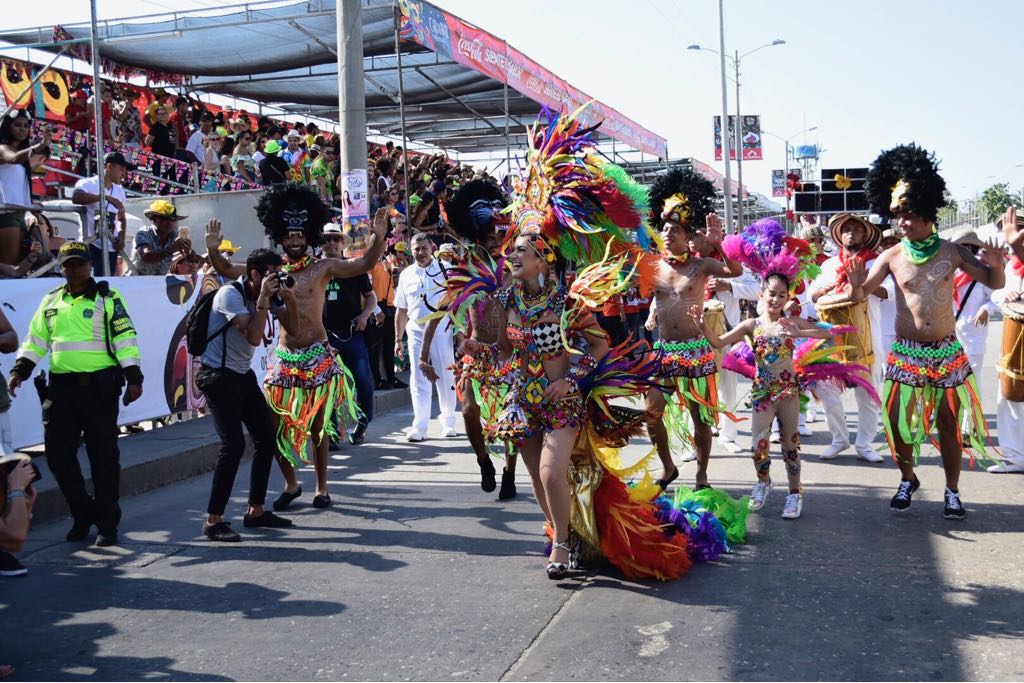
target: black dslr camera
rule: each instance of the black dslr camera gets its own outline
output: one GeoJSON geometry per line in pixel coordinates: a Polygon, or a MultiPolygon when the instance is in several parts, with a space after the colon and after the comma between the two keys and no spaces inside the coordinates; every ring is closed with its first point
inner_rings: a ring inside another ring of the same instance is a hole
{"type": "MultiPolygon", "coordinates": [[[[277,279],[281,288],[290,288],[294,287],[295,283],[294,277],[287,272],[280,271],[268,274],[268,277],[273,277],[277,279]]],[[[279,294],[274,294],[272,297],[272,302],[277,306],[283,306],[284,302],[279,294]]]]}

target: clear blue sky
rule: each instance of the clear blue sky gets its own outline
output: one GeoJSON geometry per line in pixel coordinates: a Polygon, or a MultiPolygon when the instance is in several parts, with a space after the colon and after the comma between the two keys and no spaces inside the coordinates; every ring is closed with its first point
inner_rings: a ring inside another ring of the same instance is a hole
{"type": "MultiPolygon", "coordinates": [[[[1013,138],[1012,123],[1024,106],[1024,83],[1016,37],[1024,23],[1024,2],[987,0],[917,0],[841,2],[726,0],[726,48],[742,53],[781,37],[787,45],[763,49],[742,62],[742,110],[761,115],[763,128],[784,137],[811,125],[819,127],[807,140],[822,144],[824,166],[866,166],[881,149],[912,140],[936,151],[951,192],[963,199],[999,180],[1024,187],[1024,147],[1013,138]]],[[[435,0],[436,4],[501,37],[576,86],[668,139],[670,154],[712,160],[712,117],[722,109],[717,55],[685,49],[691,43],[718,48],[718,17],[716,0],[592,0],[586,3],[545,0],[435,0]]],[[[110,18],[226,4],[214,0],[98,0],[100,17],[110,18]]],[[[783,167],[783,143],[765,136],[765,160],[744,164],[744,183],[764,193],[770,186],[770,170],[783,167]]],[[[69,23],[88,19],[87,0],[50,2],[45,21],[69,23]]],[[[0,22],[0,30],[33,23],[24,13],[15,18],[8,12],[0,22]]],[[[730,82],[730,112],[734,107],[734,91],[730,82]]]]}

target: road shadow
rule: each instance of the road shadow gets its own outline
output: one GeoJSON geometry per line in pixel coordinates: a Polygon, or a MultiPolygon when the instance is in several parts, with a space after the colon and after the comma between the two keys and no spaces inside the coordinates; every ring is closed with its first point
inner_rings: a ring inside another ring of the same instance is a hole
{"type": "MultiPolygon", "coordinates": [[[[287,593],[251,583],[228,580],[216,586],[150,577],[118,568],[105,568],[43,565],[32,567],[33,580],[19,583],[20,590],[5,590],[2,601],[6,617],[3,660],[16,666],[15,680],[233,680],[210,672],[217,670],[216,659],[211,659],[211,670],[193,673],[175,668],[175,660],[169,656],[147,657],[116,653],[125,628],[139,628],[136,619],[126,624],[111,621],[110,610],[136,610],[146,612],[183,612],[190,615],[184,624],[213,620],[235,618],[266,621],[270,628],[280,618],[285,628],[292,619],[340,615],[346,608],[342,603],[314,600],[292,600],[287,593]]],[[[195,642],[197,650],[208,645],[195,642]]]]}

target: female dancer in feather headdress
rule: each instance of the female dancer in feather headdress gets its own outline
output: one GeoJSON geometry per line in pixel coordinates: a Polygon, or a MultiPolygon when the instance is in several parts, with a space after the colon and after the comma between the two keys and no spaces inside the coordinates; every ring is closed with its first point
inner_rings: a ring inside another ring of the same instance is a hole
{"type": "MultiPolygon", "coordinates": [[[[695,304],[690,309],[690,317],[698,323],[712,346],[718,348],[752,338],[754,374],[751,395],[753,406],[752,427],[752,449],[757,478],[750,497],[750,510],[758,510],[763,507],[772,489],[770,474],[769,437],[773,420],[779,418],[783,459],[787,472],[789,491],[782,515],[786,519],[799,518],[803,505],[798,426],[800,393],[812,381],[865,381],[856,375],[862,366],[843,367],[834,361],[806,367],[841,348],[815,346],[798,349],[795,338],[829,340],[833,334],[827,326],[817,325],[800,317],[785,317],[784,308],[797,284],[808,276],[808,269],[815,269],[812,252],[801,240],[785,237],[784,229],[775,221],[766,218],[750,226],[740,235],[729,236],[722,244],[723,252],[740,261],[762,280],[761,300],[764,311],[759,317],[746,320],[719,337],[704,321],[702,306],[695,304]],[[802,364],[798,359],[801,350],[810,352],[802,364]]],[[[727,359],[742,352],[739,347],[727,359]]]]}

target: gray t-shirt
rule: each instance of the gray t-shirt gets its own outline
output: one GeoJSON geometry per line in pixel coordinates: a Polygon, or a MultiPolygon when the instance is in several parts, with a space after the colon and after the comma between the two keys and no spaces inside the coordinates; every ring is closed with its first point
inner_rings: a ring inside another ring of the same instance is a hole
{"type": "Polygon", "coordinates": [[[138,230],[135,236],[132,257],[132,261],[138,271],[138,275],[165,275],[169,273],[173,254],[167,252],[160,261],[150,262],[142,261],[141,250],[145,247],[158,251],[167,249],[178,237],[178,232],[175,228],[164,242],[160,242],[155,226],[147,226],[138,230]]]}
{"type": "Polygon", "coordinates": [[[209,319],[208,336],[217,333],[225,324],[229,324],[226,334],[220,335],[209,341],[201,360],[202,364],[208,367],[217,369],[222,367],[222,357],[224,358],[223,367],[245,375],[251,368],[251,362],[256,349],[246,340],[245,335],[229,323],[238,315],[255,314],[255,303],[242,295],[239,289],[245,287],[245,282],[240,279],[237,285],[229,283],[221,287],[215,296],[209,319]],[[222,356],[226,343],[226,355],[222,356]]]}

